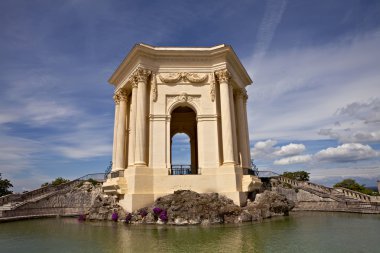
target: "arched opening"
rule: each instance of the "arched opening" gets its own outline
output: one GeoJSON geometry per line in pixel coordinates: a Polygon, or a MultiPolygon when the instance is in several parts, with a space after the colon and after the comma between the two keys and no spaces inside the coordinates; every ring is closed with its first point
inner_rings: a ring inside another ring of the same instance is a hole
{"type": "Polygon", "coordinates": [[[196,112],[195,114],[194,110],[187,106],[179,106],[172,112],[171,117],[170,131],[171,145],[171,174],[175,175],[198,174],[198,164],[197,131],[196,112]]]}

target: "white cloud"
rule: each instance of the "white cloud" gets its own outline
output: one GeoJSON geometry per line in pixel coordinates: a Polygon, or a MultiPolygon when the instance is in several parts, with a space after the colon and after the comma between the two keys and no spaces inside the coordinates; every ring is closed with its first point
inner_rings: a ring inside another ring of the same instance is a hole
{"type": "Polygon", "coordinates": [[[283,14],[286,8],[287,1],[283,0],[280,1],[276,0],[267,0],[266,3],[266,7],[262,21],[260,24],[257,35],[257,41],[255,46],[253,60],[255,63],[259,63],[264,56],[265,56],[266,52],[269,47],[275,33],[276,29],[280,22],[283,14]]]}
{"type": "Polygon", "coordinates": [[[301,154],[306,149],[304,145],[302,144],[298,144],[290,143],[290,144],[283,146],[278,150],[277,149],[274,153],[274,155],[279,156],[292,156],[301,154]]]}
{"type": "Polygon", "coordinates": [[[371,99],[367,102],[357,102],[351,103],[342,108],[338,109],[336,113],[336,114],[341,115],[347,115],[353,118],[356,118],[362,120],[366,123],[380,123],[380,98],[375,98],[377,99],[371,99]]]}
{"type": "Polygon", "coordinates": [[[378,130],[380,127],[380,98],[375,99],[371,99],[367,101],[357,102],[351,103],[343,107],[338,109],[335,115],[337,122],[319,130],[318,135],[327,136],[333,139],[336,139],[343,143],[351,143],[376,142],[380,141],[380,131],[378,130]]]}
{"type": "Polygon", "coordinates": [[[264,141],[260,141],[256,142],[251,152],[251,154],[254,159],[261,158],[265,158],[269,156],[271,156],[274,151],[274,147],[277,143],[277,141],[269,139],[269,140],[264,141]]]}
{"type": "Polygon", "coordinates": [[[350,143],[355,142],[353,143],[370,142],[379,142],[380,140],[380,131],[370,132],[365,132],[361,130],[357,131],[354,131],[348,128],[344,129],[334,129],[328,128],[330,129],[322,129],[318,132],[321,136],[322,135],[328,136],[333,139],[336,139],[343,143],[350,143]]]}
{"type": "MultiPolygon", "coordinates": [[[[356,123],[363,120],[357,117],[365,111],[365,118],[369,123],[377,119],[379,110],[376,110],[379,99],[380,87],[378,82],[380,75],[378,68],[380,64],[380,52],[378,48],[380,41],[380,31],[373,31],[369,33],[351,36],[333,42],[329,44],[320,44],[319,46],[296,48],[278,51],[274,54],[268,54],[262,59],[258,71],[252,58],[245,61],[245,65],[252,76],[255,84],[248,89],[249,96],[248,105],[250,132],[250,138],[258,140],[271,138],[293,140],[318,140],[326,137],[317,134],[320,129],[327,129],[342,118],[349,116],[353,119],[346,124],[356,123]],[[346,106],[355,102],[359,103],[354,106],[346,106]],[[359,101],[372,101],[373,102],[356,102],[359,101]]],[[[375,132],[366,125],[360,131],[367,132],[375,132]]]]}
{"type": "Polygon", "coordinates": [[[378,153],[374,150],[368,145],[364,145],[359,143],[347,143],[334,148],[332,147],[322,150],[315,154],[315,158],[317,161],[340,162],[350,162],[369,159],[378,156],[378,153]]]}
{"type": "Polygon", "coordinates": [[[297,156],[292,156],[284,158],[277,160],[274,161],[274,165],[285,165],[294,164],[307,163],[311,161],[312,160],[312,156],[310,155],[295,155],[297,156]]]}

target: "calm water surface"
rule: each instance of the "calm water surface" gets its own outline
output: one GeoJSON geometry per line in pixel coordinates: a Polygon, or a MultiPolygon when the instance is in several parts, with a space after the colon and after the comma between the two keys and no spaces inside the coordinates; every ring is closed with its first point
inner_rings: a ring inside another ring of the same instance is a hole
{"type": "Polygon", "coordinates": [[[0,224],[0,253],[26,252],[147,252],[284,252],[380,252],[380,215],[369,215],[334,213],[316,213],[306,212],[293,214],[289,217],[283,217],[266,220],[260,223],[253,223],[237,225],[221,225],[205,227],[199,226],[187,226],[183,227],[144,225],[127,225],[119,223],[105,222],[90,222],[80,223],[75,219],[67,218],[31,220],[5,223],[0,224]]]}

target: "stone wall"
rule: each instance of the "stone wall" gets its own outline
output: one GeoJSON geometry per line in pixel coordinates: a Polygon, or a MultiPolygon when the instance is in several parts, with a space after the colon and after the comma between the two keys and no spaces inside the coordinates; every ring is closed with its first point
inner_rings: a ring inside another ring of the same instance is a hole
{"type": "Polygon", "coordinates": [[[82,186],[78,185],[74,185],[68,188],[57,192],[52,195],[47,196],[43,198],[29,201],[24,203],[16,208],[12,210],[2,211],[2,217],[26,216],[31,215],[75,215],[82,214],[88,211],[94,202],[97,197],[102,194],[102,190],[100,185],[94,186],[89,183],[84,183],[82,186]]]}
{"type": "Polygon", "coordinates": [[[303,189],[297,188],[286,188],[280,185],[275,186],[277,187],[272,187],[272,191],[278,192],[283,195],[288,199],[293,201],[295,204],[293,211],[331,211],[346,212],[369,213],[380,213],[380,202],[374,202],[348,201],[340,200],[332,195],[314,191],[312,190],[308,191],[303,189]]]}

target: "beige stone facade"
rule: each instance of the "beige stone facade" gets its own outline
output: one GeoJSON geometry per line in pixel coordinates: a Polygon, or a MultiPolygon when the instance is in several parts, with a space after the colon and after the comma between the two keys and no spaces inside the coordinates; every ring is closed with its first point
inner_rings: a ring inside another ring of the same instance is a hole
{"type": "Polygon", "coordinates": [[[248,192],[261,185],[258,178],[247,174],[250,164],[250,152],[246,105],[247,95],[245,87],[252,82],[246,71],[230,46],[222,45],[208,48],[154,47],[143,44],[137,44],[126,57],[108,81],[115,87],[115,113],[113,155],[113,164],[112,171],[103,187],[105,193],[118,196],[120,204],[129,212],[151,204],[158,197],[172,193],[176,190],[187,189],[202,193],[209,192],[217,192],[230,198],[237,204],[245,204],[248,192]],[[171,138],[178,133],[185,133],[190,137],[191,164],[182,168],[176,168],[171,162],[171,138]]]}

